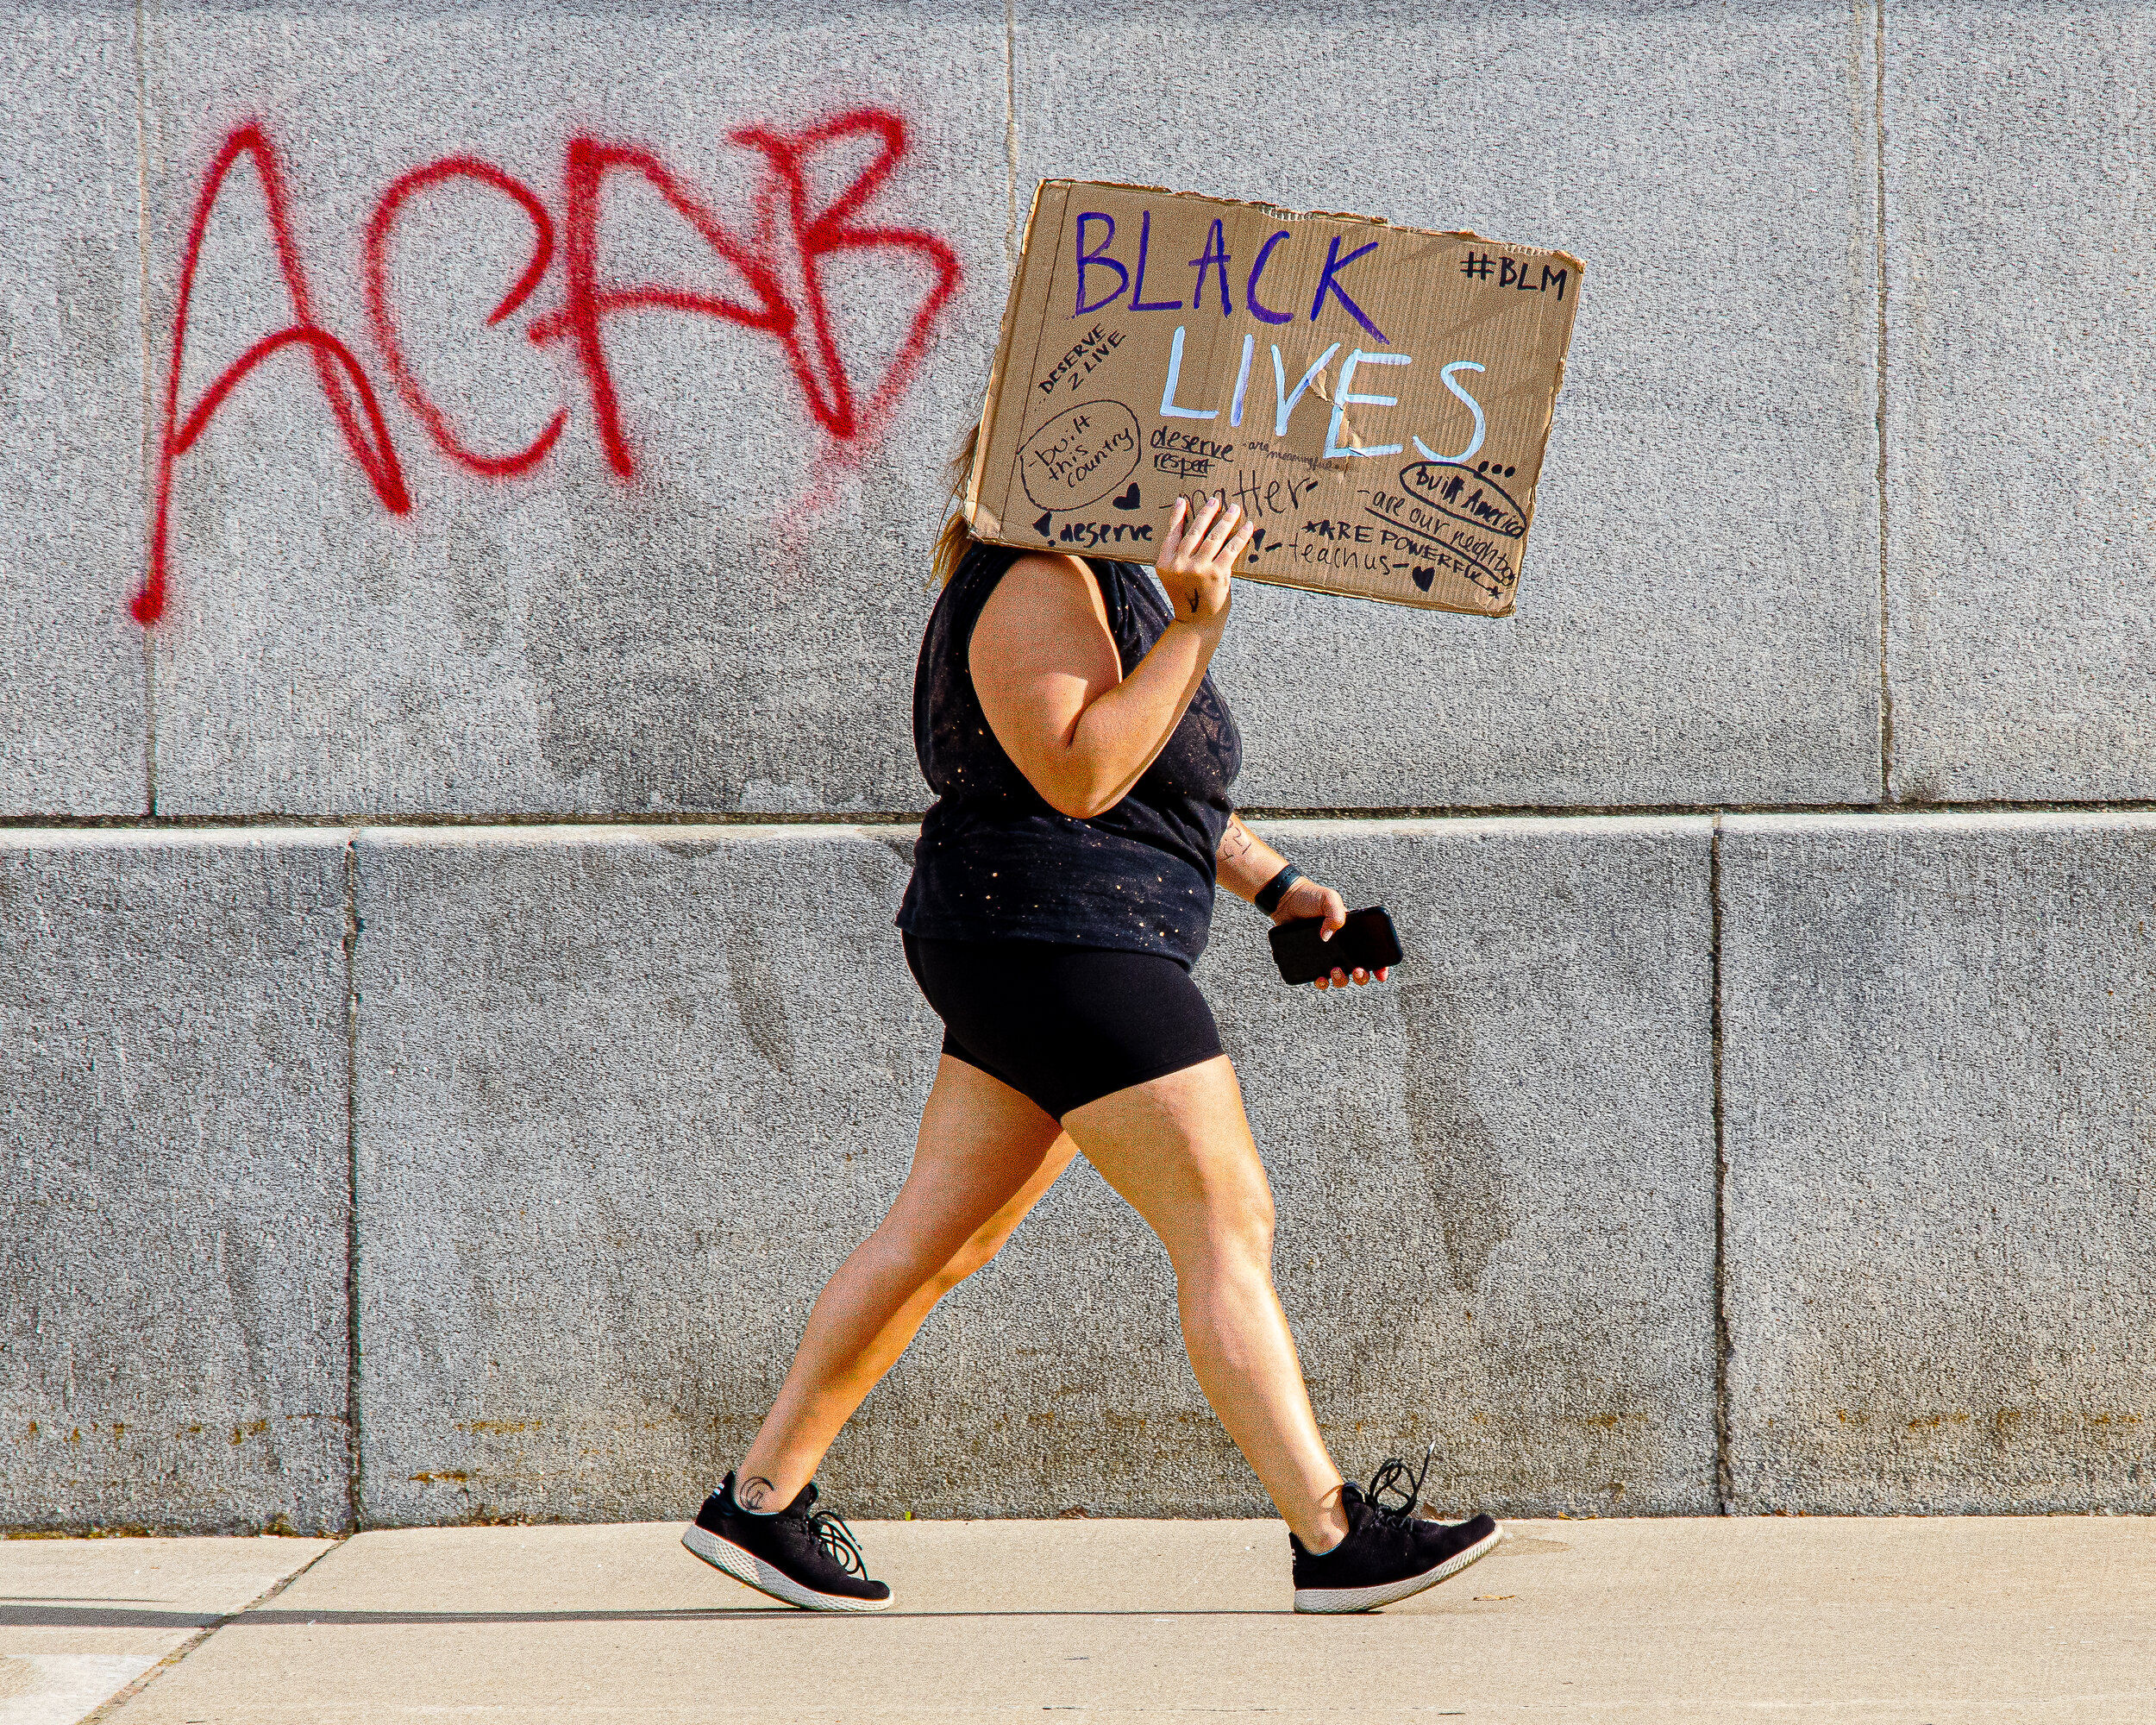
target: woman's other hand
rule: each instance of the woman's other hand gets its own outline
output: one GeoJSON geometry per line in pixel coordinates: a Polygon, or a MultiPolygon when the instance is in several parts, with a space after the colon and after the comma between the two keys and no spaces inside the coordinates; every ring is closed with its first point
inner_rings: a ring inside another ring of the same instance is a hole
{"type": "Polygon", "coordinates": [[[1189,499],[1177,498],[1154,567],[1171,603],[1176,619],[1216,635],[1224,625],[1231,604],[1231,579],[1236,561],[1248,547],[1255,530],[1238,505],[1226,505],[1219,494],[1200,499],[1194,514],[1189,499]]]}
{"type": "MultiPolygon", "coordinates": [[[[1282,897],[1271,919],[1275,925],[1300,919],[1321,918],[1320,939],[1330,940],[1344,925],[1347,914],[1344,899],[1335,891],[1306,877],[1296,881],[1282,897]]],[[[1351,972],[1336,965],[1327,976],[1318,977],[1313,986],[1319,989],[1365,983],[1371,980],[1385,981],[1389,975],[1389,967],[1380,967],[1373,971],[1357,966],[1351,972]]]]}

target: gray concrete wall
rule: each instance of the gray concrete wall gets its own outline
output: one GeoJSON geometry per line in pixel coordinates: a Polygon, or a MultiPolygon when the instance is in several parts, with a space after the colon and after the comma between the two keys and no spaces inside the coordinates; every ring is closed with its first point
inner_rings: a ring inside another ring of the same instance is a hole
{"type": "MultiPolygon", "coordinates": [[[[389,1520],[666,1515],[741,1452],[784,1369],[809,1298],[877,1219],[902,1180],[940,1034],[906,971],[889,914],[906,875],[907,828],[679,828],[362,836],[358,850],[359,1161],[364,1490],[370,1513],[389,1520]]],[[[1313,825],[1292,835],[1316,869],[1388,896],[1418,948],[1449,957],[1388,994],[1335,1001],[1269,981],[1260,918],[1240,906],[1204,966],[1280,1196],[1282,1285],[1332,1440],[1365,1466],[1426,1433],[1442,1440],[1461,1501],[1693,1511],[1713,1502],[1713,1164],[1706,821],[1313,825]],[[1512,906],[1480,891],[1493,874],[1565,913],[1524,938],[1512,906]]],[[[1179,1346],[1165,1255],[1124,1204],[1082,1166],[1063,1180],[1001,1262],[953,1297],[842,1442],[830,1471],[863,1509],[956,1513],[1255,1513],[1263,1500],[1205,1408],[1179,1346]]]]}
{"type": "MultiPolygon", "coordinates": [[[[887,929],[921,787],[906,725],[940,458],[976,409],[1025,199],[1043,173],[1119,178],[1388,216],[1574,250],[1590,266],[1517,615],[1491,623],[1246,586],[1218,666],[1249,747],[1238,795],[1355,900],[1392,905],[1417,957],[1382,994],[1296,1000],[1266,980],[1257,919],[1228,905],[1205,968],[1282,1202],[1281,1276],[1329,1434],[1351,1467],[1437,1437],[1448,1501],[1530,1511],[2149,1509],[2153,1493],[2147,932],[2153,880],[2147,434],[2150,8],[1775,0],[1752,5],[1128,6],[261,6],[0,0],[16,152],[0,185],[0,1524],[215,1527],[678,1514],[745,1440],[815,1290],[899,1179],[935,1038],[887,929]],[[839,372],[737,322],[665,309],[606,316],[600,369],[563,332],[579,150],[642,150],[675,195],[620,167],[596,206],[600,281],[743,297],[760,260],[799,316],[814,313],[774,177],[789,147],[824,201],[870,160],[869,122],[901,129],[865,219],[909,240],[826,260],[839,372]],[[251,344],[296,323],[302,292],[349,434],[305,348],[263,360],[190,440],[190,415],[251,344]],[[133,614],[162,523],[168,586],[153,624],[133,614]],[[189,242],[215,163],[260,127],[189,242]]],[[[833,1454],[830,1480],[851,1505],[926,1514],[1246,1510],[1257,1502],[1181,1361],[1159,1251],[1081,1169],[990,1270],[955,1295],[833,1454]]]]}
{"type": "Polygon", "coordinates": [[[0,1523],[35,1527],[117,1523],[223,1531],[273,1526],[335,1527],[349,1516],[348,1145],[345,845],[335,833],[262,831],[248,834],[0,833],[0,1094],[7,1150],[0,1189],[0,1523]]]}
{"type": "Polygon", "coordinates": [[[1726,1219],[1732,1488],[1739,1507],[1814,1512],[2155,1509],[2156,1185],[2149,1170],[2156,1132],[2156,819],[2145,816],[1947,816],[1921,818],[1747,817],[1725,825],[1721,863],[1726,1219]]]}
{"type": "MultiPolygon", "coordinates": [[[[1270,980],[1256,914],[1230,906],[1203,966],[1281,1201],[1279,1272],[1328,1436],[1351,1464],[1436,1439],[1445,1501],[1565,1513],[2151,1509],[2153,1189],[2147,1176],[2156,816],[1842,816],[1281,821],[1275,834],[1318,873],[1394,906],[1414,957],[1394,988],[1332,999],[1270,980]]],[[[678,825],[15,835],[0,852],[9,925],[9,1325],[0,1352],[12,1521],[195,1526],[389,1522],[668,1515],[738,1452],[774,1388],[809,1301],[901,1180],[937,1039],[888,930],[910,828],[678,825]]],[[[1134,1217],[1081,1164],[990,1270],[954,1295],[838,1446],[829,1471],[862,1509],[937,1514],[1251,1510],[1255,1489],[1206,1414],[1177,1346],[1165,1260],[1134,1217]]]]}

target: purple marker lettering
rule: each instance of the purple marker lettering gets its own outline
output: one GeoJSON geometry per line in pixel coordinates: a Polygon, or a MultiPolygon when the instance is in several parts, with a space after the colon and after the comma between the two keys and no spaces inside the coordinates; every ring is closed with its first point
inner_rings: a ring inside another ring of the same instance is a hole
{"type": "Polygon", "coordinates": [[[1196,288],[1191,303],[1193,310],[1201,309],[1207,268],[1217,268],[1223,316],[1232,316],[1233,312],[1226,267],[1232,258],[1225,246],[1223,222],[1216,217],[1212,223],[1205,252],[1200,258],[1189,261],[1198,272],[1196,288]]]}
{"type": "Polygon", "coordinates": [[[1112,304],[1129,286],[1129,273],[1119,261],[1103,254],[1112,242],[1115,224],[1112,216],[1100,212],[1085,212],[1079,216],[1075,245],[1078,276],[1075,316],[1083,316],[1112,304]],[[1100,300],[1088,304],[1086,299],[1086,275],[1089,266],[1112,269],[1119,278],[1119,287],[1100,300]],[[1107,232],[1099,248],[1089,254],[1085,248],[1087,224],[1096,220],[1106,223],[1107,232]]]}
{"type": "Polygon", "coordinates": [[[1364,314],[1336,280],[1337,273],[1359,257],[1376,248],[1377,242],[1371,242],[1342,258],[1338,254],[1342,237],[1337,235],[1332,237],[1327,257],[1310,310],[1311,321],[1315,322],[1328,292],[1336,298],[1362,327],[1380,342],[1389,345],[1388,339],[1364,314]]]}
{"type": "Polygon", "coordinates": [[[1182,301],[1147,303],[1143,300],[1143,289],[1150,235],[1150,209],[1142,216],[1140,248],[1136,267],[1136,279],[1131,290],[1130,309],[1134,312],[1182,309],[1182,301]]]}
{"type": "Polygon", "coordinates": [[[1282,242],[1290,237],[1289,230],[1280,230],[1269,237],[1258,252],[1246,281],[1245,299],[1251,314],[1268,323],[1284,324],[1292,321],[1292,313],[1275,312],[1263,305],[1257,297],[1257,282],[1273,249],[1282,242]]]}

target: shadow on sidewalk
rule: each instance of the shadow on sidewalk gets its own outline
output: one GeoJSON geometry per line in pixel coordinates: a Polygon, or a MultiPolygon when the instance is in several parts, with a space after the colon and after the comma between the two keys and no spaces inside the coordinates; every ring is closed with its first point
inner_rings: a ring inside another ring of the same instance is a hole
{"type": "MultiPolygon", "coordinates": [[[[0,1628],[189,1629],[305,1626],[404,1626],[462,1623],[492,1624],[639,1622],[671,1622],[828,1617],[858,1622],[856,1614],[803,1612],[785,1605],[608,1610],[454,1611],[323,1609],[260,1609],[233,1615],[173,1611],[122,1610],[34,1603],[0,1604],[0,1628]]],[[[1257,1608],[1160,1609],[1057,1609],[968,1610],[910,1610],[894,1607],[886,1616],[938,1619],[1086,1618],[1167,1619],[1282,1615],[1282,1610],[1257,1608]]]]}

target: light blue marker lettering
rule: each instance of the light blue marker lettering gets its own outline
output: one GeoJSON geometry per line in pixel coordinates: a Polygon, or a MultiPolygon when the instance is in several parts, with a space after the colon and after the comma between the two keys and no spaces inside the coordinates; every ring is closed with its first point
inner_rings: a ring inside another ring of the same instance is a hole
{"type": "Polygon", "coordinates": [[[1441,380],[1445,387],[1469,407],[1474,417],[1474,433],[1465,448],[1457,455],[1443,456],[1433,451],[1417,436],[1412,438],[1418,450],[1426,460],[1443,462],[1464,462],[1474,456],[1484,442],[1486,429],[1485,417],[1482,405],[1462,386],[1454,381],[1453,373],[1463,369],[1482,372],[1486,367],[1476,361],[1453,361],[1446,364],[1441,370],[1441,380]]]}
{"type": "Polygon", "coordinates": [[[1246,333],[1243,346],[1238,376],[1232,399],[1231,415],[1231,427],[1239,427],[1242,420],[1247,387],[1254,351],[1254,336],[1246,333]]]}
{"type": "Polygon", "coordinates": [[[1343,426],[1345,409],[1350,403],[1374,405],[1397,405],[1396,397],[1351,393],[1350,388],[1357,366],[1361,363],[1401,365],[1411,363],[1413,356],[1403,354],[1376,354],[1353,349],[1344,364],[1328,428],[1324,455],[1326,459],[1356,455],[1376,458],[1401,453],[1405,446],[1398,444],[1367,448],[1338,447],[1338,439],[1343,426]]]}
{"type": "Polygon", "coordinates": [[[1336,342],[1316,360],[1290,394],[1287,390],[1282,357],[1279,345],[1272,343],[1272,358],[1276,386],[1275,436],[1286,436],[1291,412],[1324,367],[1338,350],[1340,344],[1336,342]]]}
{"type": "Polygon", "coordinates": [[[1177,406],[1174,399],[1178,385],[1185,342],[1185,326],[1178,325],[1172,339],[1170,363],[1160,406],[1161,416],[1208,421],[1217,417],[1218,410],[1203,411],[1177,406]]]}

